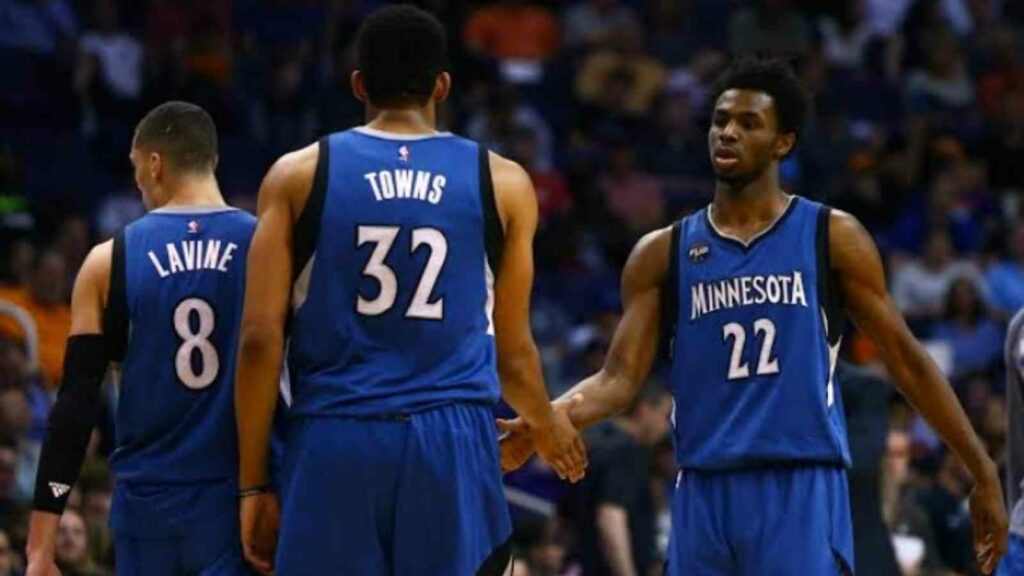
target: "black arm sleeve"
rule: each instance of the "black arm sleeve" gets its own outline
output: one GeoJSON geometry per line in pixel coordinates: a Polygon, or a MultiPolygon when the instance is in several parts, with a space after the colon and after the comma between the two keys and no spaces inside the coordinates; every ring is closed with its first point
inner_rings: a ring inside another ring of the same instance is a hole
{"type": "Polygon", "coordinates": [[[90,437],[99,415],[101,406],[101,385],[110,360],[108,345],[102,335],[95,334],[69,336],[64,362],[63,382],[55,404],[49,416],[45,441],[43,445],[36,477],[34,497],[34,509],[59,514],[63,512],[71,488],[78,476],[90,437]]]}

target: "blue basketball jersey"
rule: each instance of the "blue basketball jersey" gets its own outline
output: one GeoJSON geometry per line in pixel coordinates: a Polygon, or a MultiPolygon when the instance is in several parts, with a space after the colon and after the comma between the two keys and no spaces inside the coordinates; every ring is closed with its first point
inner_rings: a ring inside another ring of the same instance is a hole
{"type": "Polygon", "coordinates": [[[360,127],[321,139],[317,173],[310,198],[297,224],[294,242],[295,278],[287,360],[292,400],[289,413],[298,416],[409,413],[460,401],[495,402],[499,397],[491,316],[493,275],[499,255],[501,238],[486,150],[476,143],[445,133],[423,136],[400,136],[360,127]]]}
{"type": "Polygon", "coordinates": [[[672,355],[671,381],[676,403],[674,416],[677,462],[684,468],[713,470],[734,469],[788,462],[849,464],[849,457],[841,399],[833,377],[840,342],[842,317],[828,258],[828,207],[794,196],[785,212],[772,227],[746,244],[717,232],[709,216],[710,206],[682,220],[673,230],[673,276],[678,294],[672,355]]]}
{"type": "Polygon", "coordinates": [[[115,240],[114,269],[110,301],[117,302],[116,287],[121,287],[128,329],[124,344],[116,424],[116,447],[110,462],[119,482],[174,483],[231,479],[237,476],[237,438],[233,396],[234,370],[244,293],[247,252],[255,226],[254,216],[232,208],[181,207],[156,210],[124,228],[123,241],[115,240]],[[123,266],[123,288],[116,275],[123,266]]]}

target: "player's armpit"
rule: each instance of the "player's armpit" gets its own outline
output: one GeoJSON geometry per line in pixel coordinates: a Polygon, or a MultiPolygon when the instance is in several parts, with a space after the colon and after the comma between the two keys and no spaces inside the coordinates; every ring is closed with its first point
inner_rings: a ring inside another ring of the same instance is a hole
{"type": "Polygon", "coordinates": [[[557,401],[562,402],[580,393],[582,399],[570,414],[577,428],[584,428],[625,409],[649,375],[659,348],[662,316],[662,294],[670,267],[672,228],[668,227],[647,234],[635,246],[622,273],[623,316],[616,329],[602,370],[574,387],[557,401]]]}

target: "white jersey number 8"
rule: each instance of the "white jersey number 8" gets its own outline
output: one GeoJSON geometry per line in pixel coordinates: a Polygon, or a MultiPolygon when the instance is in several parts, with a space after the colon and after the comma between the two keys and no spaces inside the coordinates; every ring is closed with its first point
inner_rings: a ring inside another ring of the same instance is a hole
{"type": "Polygon", "coordinates": [[[216,317],[213,309],[209,303],[200,298],[193,297],[181,301],[174,310],[173,321],[176,334],[182,339],[182,343],[177,350],[175,358],[175,368],[178,379],[186,387],[192,390],[202,390],[211,385],[216,379],[219,373],[219,354],[209,339],[215,328],[216,317]],[[200,356],[199,373],[194,370],[192,359],[197,350],[200,356]],[[198,318],[197,330],[193,331],[191,319],[194,312],[198,318]]]}

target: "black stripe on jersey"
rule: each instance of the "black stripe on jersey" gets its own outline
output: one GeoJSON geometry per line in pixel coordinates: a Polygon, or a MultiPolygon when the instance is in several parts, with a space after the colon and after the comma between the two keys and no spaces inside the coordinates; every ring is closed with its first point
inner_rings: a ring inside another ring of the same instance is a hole
{"type": "Polygon", "coordinates": [[[827,338],[829,345],[835,345],[843,335],[845,316],[841,296],[836,276],[833,272],[831,266],[829,232],[831,208],[821,205],[817,217],[816,240],[817,272],[817,290],[819,301],[827,319],[828,331],[827,338]]]}
{"type": "Polygon", "coordinates": [[[489,152],[483,145],[479,145],[479,187],[484,220],[484,236],[487,259],[493,274],[496,280],[499,272],[504,244],[504,232],[502,224],[497,208],[492,176],[490,167],[489,152]]]}
{"type": "Polygon", "coordinates": [[[681,233],[681,221],[676,221],[671,228],[669,263],[668,271],[663,285],[661,302],[662,312],[661,344],[664,354],[669,358],[672,354],[672,344],[675,336],[678,317],[680,287],[681,283],[680,274],[680,268],[679,249],[681,233]]]}
{"type": "Polygon", "coordinates": [[[127,343],[129,324],[129,315],[126,291],[127,287],[126,270],[125,238],[123,229],[113,237],[112,257],[109,290],[103,318],[103,331],[106,338],[111,361],[116,362],[123,362],[127,343]]]}
{"type": "Polygon", "coordinates": [[[329,140],[326,136],[319,140],[318,159],[311,191],[301,214],[296,222],[293,237],[292,255],[293,259],[292,284],[295,282],[315,252],[321,225],[322,214],[326,197],[329,161],[329,140]]]}

